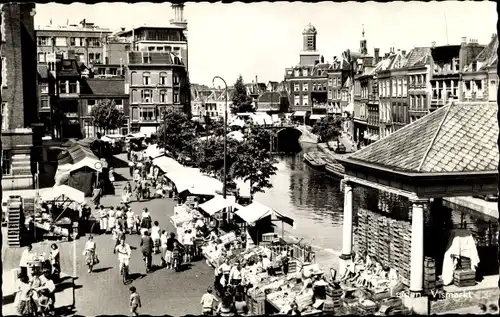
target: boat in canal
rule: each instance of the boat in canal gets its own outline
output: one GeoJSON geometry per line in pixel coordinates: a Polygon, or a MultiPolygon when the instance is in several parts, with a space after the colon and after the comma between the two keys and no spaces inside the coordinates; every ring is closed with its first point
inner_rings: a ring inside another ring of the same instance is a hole
{"type": "Polygon", "coordinates": [[[319,151],[310,151],[312,152],[305,153],[303,156],[305,161],[310,165],[316,168],[324,168],[327,163],[325,154],[319,151]]]}

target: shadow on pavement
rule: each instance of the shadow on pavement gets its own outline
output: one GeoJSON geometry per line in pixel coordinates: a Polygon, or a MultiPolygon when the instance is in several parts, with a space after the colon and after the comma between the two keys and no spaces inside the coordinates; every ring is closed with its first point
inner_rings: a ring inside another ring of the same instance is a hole
{"type": "Polygon", "coordinates": [[[91,272],[96,273],[104,272],[106,271],[113,268],[114,267],[107,267],[103,268],[93,269],[93,271],[91,272]]]}
{"type": "Polygon", "coordinates": [[[125,161],[120,159],[115,156],[111,156],[108,161],[110,166],[111,166],[116,169],[117,168],[128,168],[128,162],[125,161]]]}
{"type": "Polygon", "coordinates": [[[16,293],[11,294],[6,296],[3,296],[2,305],[8,305],[14,303],[15,299],[16,293]]]}
{"type": "Polygon", "coordinates": [[[190,263],[185,263],[181,265],[179,272],[182,272],[190,270],[193,265],[190,263]]]}
{"type": "Polygon", "coordinates": [[[129,273],[129,278],[127,279],[131,282],[132,282],[140,278],[143,278],[147,276],[147,274],[137,273],[131,273],[130,275],[129,273]]]}

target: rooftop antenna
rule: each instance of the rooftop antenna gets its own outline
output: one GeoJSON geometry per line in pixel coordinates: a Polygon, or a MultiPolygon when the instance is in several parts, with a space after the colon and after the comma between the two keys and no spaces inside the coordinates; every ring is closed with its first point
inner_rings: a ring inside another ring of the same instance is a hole
{"type": "Polygon", "coordinates": [[[446,13],[444,12],[445,25],[446,37],[447,45],[449,45],[448,34],[448,29],[447,24],[446,13]]]}

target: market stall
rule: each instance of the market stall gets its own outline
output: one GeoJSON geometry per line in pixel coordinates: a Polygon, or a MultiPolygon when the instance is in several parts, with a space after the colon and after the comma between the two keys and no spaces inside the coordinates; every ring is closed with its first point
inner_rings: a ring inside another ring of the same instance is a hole
{"type": "Polygon", "coordinates": [[[259,244],[262,239],[262,235],[270,232],[274,232],[274,227],[272,223],[274,221],[280,221],[282,225],[282,236],[283,234],[283,223],[286,223],[294,227],[294,221],[292,218],[285,216],[277,211],[258,202],[254,201],[253,203],[238,210],[235,214],[243,225],[242,229],[246,230],[249,235],[255,244],[259,244]]]}

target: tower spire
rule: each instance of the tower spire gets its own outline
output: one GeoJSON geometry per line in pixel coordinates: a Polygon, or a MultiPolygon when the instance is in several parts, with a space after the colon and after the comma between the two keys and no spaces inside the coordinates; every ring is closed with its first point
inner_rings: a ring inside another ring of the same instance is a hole
{"type": "Polygon", "coordinates": [[[365,35],[364,24],[362,24],[362,37],[364,38],[365,35]]]}

